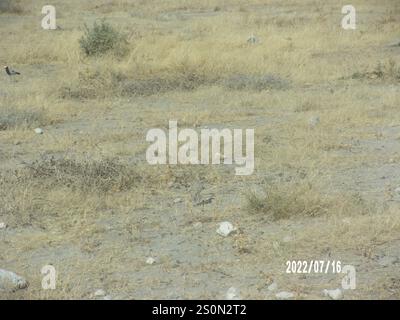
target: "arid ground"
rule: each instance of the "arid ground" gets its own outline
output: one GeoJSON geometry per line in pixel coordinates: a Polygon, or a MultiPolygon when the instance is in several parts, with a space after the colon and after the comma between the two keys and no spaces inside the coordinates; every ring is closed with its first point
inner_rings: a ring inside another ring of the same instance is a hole
{"type": "Polygon", "coordinates": [[[15,292],[0,292],[0,299],[102,299],[93,293],[102,288],[110,299],[224,299],[229,288],[234,287],[242,299],[276,299],[276,292],[292,292],[295,299],[327,299],[322,290],[341,288],[343,274],[327,273],[286,274],[286,261],[335,260],[356,269],[356,289],[343,290],[343,299],[399,299],[400,293],[400,2],[396,0],[352,0],[357,19],[356,30],[344,30],[341,26],[343,2],[334,0],[173,0],[126,0],[12,1],[0,0],[0,62],[22,73],[10,78],[2,69],[0,77],[0,222],[7,226],[0,229],[0,268],[15,272],[29,281],[29,287],[15,292]],[[179,128],[255,129],[255,170],[251,176],[235,176],[234,165],[149,165],[146,160],[146,132],[153,128],[168,128],[168,120],[177,120],[179,128]],[[95,22],[110,25],[121,43],[104,53],[86,53],[80,40],[95,22]],[[42,30],[42,7],[46,3],[56,7],[58,30],[42,30]],[[43,290],[41,268],[46,265],[53,265],[58,273],[56,290],[43,290]],[[238,230],[224,238],[215,231],[221,221],[230,221],[238,230]],[[156,261],[152,264],[145,262],[150,256],[156,261]],[[42,128],[43,134],[34,133],[36,128],[42,128]]]}

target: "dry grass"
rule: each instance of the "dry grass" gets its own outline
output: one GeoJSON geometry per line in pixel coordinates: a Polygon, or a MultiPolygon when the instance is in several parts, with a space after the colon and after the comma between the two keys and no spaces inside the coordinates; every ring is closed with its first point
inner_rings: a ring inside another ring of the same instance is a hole
{"type": "MultiPolygon", "coordinates": [[[[283,259],[324,258],[327,253],[373,265],[370,251],[389,244],[398,238],[400,222],[395,194],[399,159],[398,146],[400,59],[398,46],[386,46],[398,37],[399,2],[395,0],[354,2],[359,16],[357,30],[347,32],[340,28],[340,5],[335,1],[288,1],[234,0],[120,1],[98,0],[90,2],[54,0],[60,30],[47,32],[38,28],[41,3],[29,1],[0,1],[1,60],[21,72],[21,77],[12,82],[3,74],[0,89],[0,221],[6,221],[11,227],[0,247],[0,265],[33,277],[31,289],[4,298],[88,298],[96,287],[106,287],[125,298],[164,298],[167,290],[164,281],[179,282],[177,289],[186,298],[222,298],[207,287],[202,294],[187,288],[200,288],[205,279],[192,280],[181,276],[185,273],[212,276],[216,270],[226,272],[233,281],[253,281],[266,264],[280,283],[290,285],[290,279],[281,277],[283,259]],[[177,119],[179,127],[255,128],[255,173],[248,177],[235,177],[232,166],[148,166],[144,158],[147,130],[158,127],[165,129],[170,119],[177,119]],[[79,40],[86,34],[84,26],[104,17],[116,33],[126,35],[124,53],[112,50],[105,54],[89,56],[82,51],[79,40]],[[38,269],[50,261],[59,266],[61,289],[52,293],[41,290],[38,269]],[[217,239],[214,226],[225,219],[236,223],[241,231],[232,238],[217,239]],[[210,205],[194,206],[191,196],[195,185],[202,185],[201,195],[212,194],[215,198],[210,205]],[[161,256],[160,269],[147,269],[142,260],[152,249],[161,256]],[[199,258],[177,264],[181,250],[187,256],[199,258]],[[294,243],[281,243],[288,231],[294,235],[294,243]],[[201,221],[204,229],[195,234],[192,224],[201,221]],[[44,135],[35,135],[31,129],[39,126],[45,128],[44,135]],[[202,250],[185,252],[187,242],[202,250]],[[260,40],[254,44],[246,42],[252,33],[260,40]],[[310,126],[310,119],[319,116],[319,125],[310,126]],[[248,192],[255,186],[261,186],[262,192],[248,192]]],[[[249,298],[264,298],[264,294],[249,288],[249,298]]],[[[370,290],[361,284],[360,297],[372,297],[370,290]]],[[[372,286],[384,296],[391,296],[375,281],[372,286]]]]}
{"type": "Polygon", "coordinates": [[[0,110],[0,131],[7,130],[15,129],[20,128],[18,129],[32,128],[39,127],[49,122],[45,115],[43,111],[31,110],[27,109],[23,110],[16,110],[12,108],[4,108],[0,110]]]}
{"type": "Polygon", "coordinates": [[[28,170],[25,174],[16,173],[18,179],[21,179],[21,184],[24,181],[36,181],[41,184],[46,184],[50,188],[61,186],[85,192],[89,191],[94,192],[117,192],[127,190],[135,186],[140,180],[139,175],[129,166],[120,164],[116,159],[109,159],[93,160],[85,158],[80,160],[67,158],[57,159],[51,157],[38,160],[29,165],[28,170]]]}
{"type": "Polygon", "coordinates": [[[0,3],[0,13],[4,13],[21,14],[24,12],[22,2],[21,0],[1,0],[0,3]]]}
{"type": "Polygon", "coordinates": [[[391,59],[389,61],[379,62],[372,71],[360,72],[354,73],[352,76],[353,79],[375,79],[384,81],[388,81],[396,83],[400,83],[400,67],[395,60],[391,59]]]}
{"type": "Polygon", "coordinates": [[[251,191],[246,193],[247,209],[250,213],[259,215],[272,220],[304,218],[305,217],[315,217],[323,215],[334,216],[342,216],[346,217],[354,215],[361,215],[366,214],[375,210],[372,203],[366,204],[359,194],[354,195],[338,194],[328,194],[321,192],[321,187],[316,184],[321,182],[302,178],[291,181],[279,180],[266,185],[262,193],[251,191]],[[341,198],[341,204],[338,203],[338,198],[341,198]]]}

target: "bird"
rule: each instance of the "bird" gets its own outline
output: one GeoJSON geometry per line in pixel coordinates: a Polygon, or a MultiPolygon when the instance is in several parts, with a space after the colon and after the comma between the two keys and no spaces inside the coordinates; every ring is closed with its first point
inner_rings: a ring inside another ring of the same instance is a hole
{"type": "Polygon", "coordinates": [[[6,72],[10,77],[16,75],[20,75],[20,73],[16,71],[11,69],[7,66],[4,66],[4,68],[6,72]]]}

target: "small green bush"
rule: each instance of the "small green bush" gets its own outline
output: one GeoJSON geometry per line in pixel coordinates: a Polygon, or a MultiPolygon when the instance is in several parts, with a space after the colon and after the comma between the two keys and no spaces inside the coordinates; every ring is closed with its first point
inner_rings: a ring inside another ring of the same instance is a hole
{"type": "Polygon", "coordinates": [[[127,41],[125,36],[116,30],[109,24],[103,20],[99,23],[95,22],[92,28],[90,28],[85,25],[85,33],[79,41],[80,46],[84,53],[88,56],[92,56],[101,55],[106,53],[111,52],[119,56],[124,56],[127,52],[127,41]]]}

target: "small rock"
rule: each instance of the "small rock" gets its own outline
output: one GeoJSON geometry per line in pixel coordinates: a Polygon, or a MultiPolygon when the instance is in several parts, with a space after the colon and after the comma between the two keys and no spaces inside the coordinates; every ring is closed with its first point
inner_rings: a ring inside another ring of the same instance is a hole
{"type": "Polygon", "coordinates": [[[200,229],[202,227],[202,223],[201,222],[197,222],[193,224],[193,227],[197,229],[200,229]]]}
{"type": "Polygon", "coordinates": [[[43,129],[39,128],[35,128],[37,129],[34,129],[34,132],[37,134],[43,134],[44,133],[43,129]]]}
{"type": "Polygon", "coordinates": [[[292,237],[290,236],[286,236],[283,238],[283,242],[286,243],[287,243],[292,241],[292,237]]]}
{"type": "Polygon", "coordinates": [[[180,203],[183,201],[181,198],[177,198],[173,200],[175,201],[174,202],[175,204],[180,203]]]}
{"type": "Polygon", "coordinates": [[[105,296],[106,294],[105,290],[101,289],[99,289],[95,291],[94,296],[98,297],[105,296]]]}
{"type": "Polygon", "coordinates": [[[0,229],[6,229],[7,227],[6,223],[2,222],[0,222],[0,229]]]}
{"type": "Polygon", "coordinates": [[[109,295],[107,295],[103,297],[103,300],[112,300],[112,297],[109,295]]]}
{"type": "Polygon", "coordinates": [[[393,191],[395,192],[399,194],[400,194],[400,187],[398,187],[393,191]]]}
{"type": "Polygon", "coordinates": [[[146,264],[152,265],[156,262],[154,258],[150,257],[148,257],[146,261],[146,264]]]}
{"type": "Polygon", "coordinates": [[[240,300],[239,290],[234,287],[231,287],[227,290],[226,295],[226,299],[231,300],[240,300]]]}
{"type": "Polygon", "coordinates": [[[350,219],[346,218],[343,218],[342,221],[344,224],[349,224],[347,225],[351,224],[351,223],[350,219]]]}
{"type": "Polygon", "coordinates": [[[222,222],[219,224],[219,228],[217,229],[217,233],[222,236],[226,237],[230,235],[231,233],[236,231],[237,230],[230,222],[224,221],[226,222],[222,222]]]}
{"type": "Polygon", "coordinates": [[[3,291],[13,292],[20,289],[24,289],[28,287],[30,285],[29,284],[26,279],[25,279],[10,271],[0,269],[0,292],[3,291]]]}
{"type": "Polygon", "coordinates": [[[343,294],[341,289],[336,289],[332,290],[324,289],[323,294],[324,292],[324,295],[334,300],[339,300],[343,298],[343,294]]]}
{"type": "Polygon", "coordinates": [[[267,288],[267,290],[271,292],[276,290],[278,287],[276,282],[274,282],[270,284],[267,288]]]}
{"type": "Polygon", "coordinates": [[[283,291],[281,292],[280,292],[275,295],[276,297],[276,298],[284,300],[286,299],[290,299],[294,298],[294,294],[290,292],[283,291]]]}
{"type": "Polygon", "coordinates": [[[319,116],[314,116],[310,118],[309,121],[309,126],[313,128],[317,126],[320,122],[320,120],[319,116]]]}

